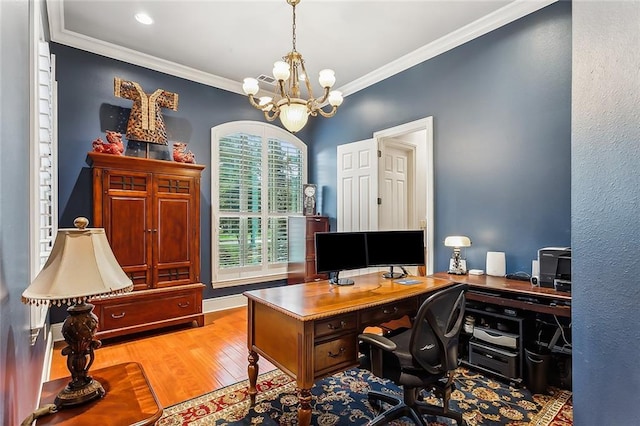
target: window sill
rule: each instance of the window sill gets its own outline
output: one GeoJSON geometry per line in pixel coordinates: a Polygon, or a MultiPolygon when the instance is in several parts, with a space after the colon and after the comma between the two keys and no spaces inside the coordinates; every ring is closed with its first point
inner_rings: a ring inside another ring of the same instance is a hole
{"type": "Polygon", "coordinates": [[[252,277],[232,279],[228,279],[216,281],[212,282],[212,289],[218,289],[239,286],[251,284],[255,284],[285,279],[287,278],[287,273],[279,273],[277,274],[262,275],[258,277],[252,277]]]}

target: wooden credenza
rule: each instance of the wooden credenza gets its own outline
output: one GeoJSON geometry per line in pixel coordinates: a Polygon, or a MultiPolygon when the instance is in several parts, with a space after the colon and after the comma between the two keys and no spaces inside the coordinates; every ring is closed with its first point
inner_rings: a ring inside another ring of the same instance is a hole
{"type": "Polygon", "coordinates": [[[200,175],[205,166],[168,161],[94,153],[88,154],[93,174],[93,226],[104,228],[113,252],[125,272],[133,281],[134,289],[132,293],[114,297],[92,299],[99,321],[97,338],[107,338],[182,323],[196,321],[200,327],[205,323],[202,308],[202,291],[204,286],[200,282],[200,175]]]}
{"type": "Polygon", "coordinates": [[[287,273],[287,284],[293,284],[314,281],[323,280],[328,278],[326,274],[319,274],[316,272],[315,249],[315,241],[314,237],[316,232],[328,232],[330,227],[329,224],[329,218],[324,216],[289,216],[288,223],[288,253],[289,259],[287,273]]]}

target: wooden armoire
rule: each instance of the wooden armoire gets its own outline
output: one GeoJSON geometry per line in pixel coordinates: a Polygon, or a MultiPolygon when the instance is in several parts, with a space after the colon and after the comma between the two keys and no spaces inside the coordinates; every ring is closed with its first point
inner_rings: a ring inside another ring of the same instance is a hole
{"type": "Polygon", "coordinates": [[[93,175],[93,220],[91,226],[104,228],[111,247],[118,261],[134,284],[134,292],[114,297],[95,298],[91,300],[99,320],[97,338],[108,338],[183,323],[197,322],[198,326],[203,326],[202,297],[203,285],[200,281],[200,178],[204,166],[167,161],[90,152],[88,156],[93,175]]]}

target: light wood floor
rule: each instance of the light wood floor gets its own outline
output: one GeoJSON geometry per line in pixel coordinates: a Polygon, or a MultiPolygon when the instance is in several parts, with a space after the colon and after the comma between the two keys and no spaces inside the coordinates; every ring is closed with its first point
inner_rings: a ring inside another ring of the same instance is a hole
{"type": "MultiPolygon", "coordinates": [[[[243,307],[213,313],[205,314],[205,327],[179,327],[136,336],[136,338],[116,338],[104,341],[102,347],[96,350],[94,363],[90,371],[116,364],[134,361],[142,365],[161,405],[166,407],[240,381],[247,379],[248,352],[246,343],[247,329],[247,309],[243,307]]],[[[65,342],[57,342],[54,347],[49,380],[70,376],[66,365],[66,358],[61,355],[61,349],[65,346],[65,342]]],[[[272,364],[262,358],[259,362],[259,374],[275,369],[272,364]]]]}

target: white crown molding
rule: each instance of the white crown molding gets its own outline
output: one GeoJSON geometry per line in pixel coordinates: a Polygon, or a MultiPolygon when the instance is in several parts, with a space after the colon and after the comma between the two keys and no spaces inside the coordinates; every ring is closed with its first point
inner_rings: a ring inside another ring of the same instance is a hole
{"type": "Polygon", "coordinates": [[[241,83],[198,70],[179,64],[139,52],[67,30],[64,26],[63,0],[47,0],[51,41],[68,46],[150,69],[232,92],[244,95],[241,83]]]}
{"type": "Polygon", "coordinates": [[[463,27],[396,60],[391,62],[364,76],[344,85],[340,89],[345,97],[401,72],[409,68],[441,54],[503,26],[554,3],[559,0],[515,0],[515,1],[463,27]]]}
{"type": "MultiPolygon", "coordinates": [[[[400,58],[385,65],[339,88],[343,92],[343,96],[347,96],[401,72],[416,65],[483,35],[558,1],[559,0],[516,0],[502,8],[400,58]]],[[[47,0],[47,5],[51,35],[51,41],[168,74],[235,93],[244,95],[241,83],[132,50],[66,30],[64,26],[63,0],[47,0]]]]}

